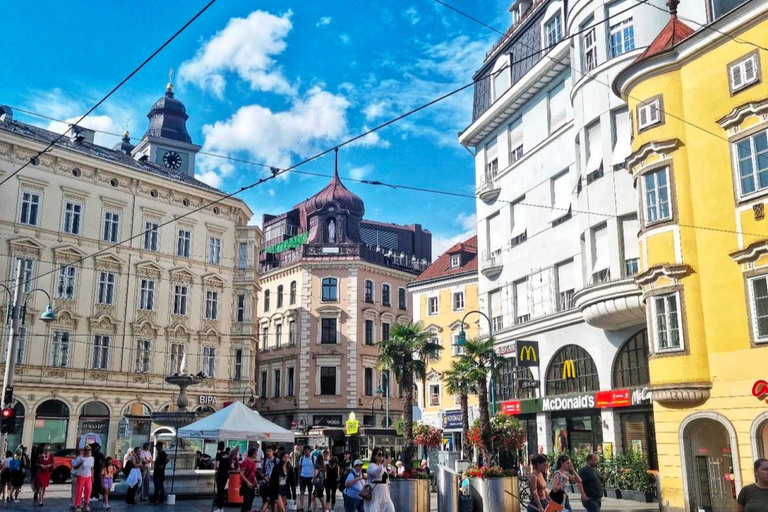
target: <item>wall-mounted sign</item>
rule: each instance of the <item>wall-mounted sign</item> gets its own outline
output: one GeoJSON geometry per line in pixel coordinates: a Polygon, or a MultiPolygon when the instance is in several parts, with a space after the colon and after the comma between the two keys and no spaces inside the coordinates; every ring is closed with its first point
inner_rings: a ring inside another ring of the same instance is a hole
{"type": "Polygon", "coordinates": [[[646,387],[632,390],[631,399],[631,405],[649,405],[652,400],[652,394],[650,390],[646,387]]]}
{"type": "Polygon", "coordinates": [[[629,389],[623,389],[619,390],[601,391],[595,393],[595,403],[597,408],[604,408],[627,407],[631,405],[631,393],[629,389]]]}
{"type": "Polygon", "coordinates": [[[462,425],[461,410],[451,410],[444,412],[442,420],[442,427],[445,431],[445,429],[461,429],[462,425]]]}
{"type": "Polygon", "coordinates": [[[495,350],[496,350],[497,354],[503,356],[509,354],[514,353],[516,349],[516,343],[512,342],[507,343],[496,346],[495,350]]]}
{"type": "Polygon", "coordinates": [[[562,379],[575,379],[576,375],[575,364],[573,360],[566,360],[563,364],[562,375],[562,379]]]}
{"type": "Polygon", "coordinates": [[[764,380],[759,380],[754,383],[752,390],[752,393],[758,400],[763,401],[767,401],[768,397],[768,383],[764,380]]]}
{"type": "Polygon", "coordinates": [[[359,429],[359,422],[356,418],[354,412],[351,412],[346,423],[346,435],[354,435],[358,433],[359,429]]]}
{"type": "Polygon", "coordinates": [[[313,421],[312,425],[319,427],[343,427],[343,420],[341,415],[313,415],[312,420],[313,421]]]}
{"type": "Polygon", "coordinates": [[[560,411],[595,408],[595,395],[591,393],[568,397],[544,398],[543,401],[543,411],[560,411]]]}
{"type": "Polygon", "coordinates": [[[520,400],[513,400],[509,401],[501,402],[501,409],[503,414],[508,415],[517,415],[521,414],[522,409],[520,400]]]}
{"type": "Polygon", "coordinates": [[[539,367],[539,349],[538,342],[534,341],[528,341],[520,340],[516,342],[517,348],[517,365],[520,367],[539,367]]]}
{"type": "Polygon", "coordinates": [[[215,396],[209,395],[199,395],[199,404],[204,405],[210,405],[217,404],[217,399],[215,396]]]}
{"type": "Polygon", "coordinates": [[[538,389],[540,386],[540,380],[518,379],[517,384],[519,389],[538,389]]]}
{"type": "Polygon", "coordinates": [[[395,423],[396,432],[398,436],[402,436],[404,433],[404,418],[401,416],[395,423]]]}

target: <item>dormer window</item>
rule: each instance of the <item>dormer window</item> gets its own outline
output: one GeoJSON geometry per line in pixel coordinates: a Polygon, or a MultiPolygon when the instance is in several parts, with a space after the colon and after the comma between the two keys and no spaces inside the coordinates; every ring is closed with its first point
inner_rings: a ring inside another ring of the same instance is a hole
{"type": "Polygon", "coordinates": [[[461,265],[461,255],[459,254],[454,254],[450,256],[450,267],[453,268],[459,268],[461,265]]]}

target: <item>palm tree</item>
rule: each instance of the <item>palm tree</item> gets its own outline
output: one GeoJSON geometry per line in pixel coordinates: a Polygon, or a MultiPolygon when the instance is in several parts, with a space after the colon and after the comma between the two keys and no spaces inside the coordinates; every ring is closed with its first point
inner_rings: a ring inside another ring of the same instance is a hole
{"type": "MultiPolygon", "coordinates": [[[[471,376],[469,372],[471,368],[471,364],[467,361],[463,359],[453,359],[451,368],[445,371],[443,377],[448,392],[459,396],[461,412],[462,431],[465,433],[469,431],[468,395],[476,393],[475,383],[470,380],[471,376]]],[[[467,460],[471,459],[471,449],[463,436],[462,449],[463,458],[467,460]]]]}
{"type": "Polygon", "coordinates": [[[425,378],[428,364],[439,360],[442,347],[438,342],[433,341],[431,333],[424,330],[422,322],[403,325],[397,324],[392,328],[389,338],[378,343],[380,352],[379,359],[381,368],[391,370],[399,384],[404,396],[403,412],[404,428],[404,438],[403,461],[404,466],[410,470],[412,464],[414,448],[413,431],[413,412],[414,384],[416,380],[425,378]]]}
{"type": "Polygon", "coordinates": [[[488,386],[489,377],[498,378],[500,372],[508,363],[507,359],[498,355],[494,348],[494,342],[493,337],[482,340],[478,339],[466,340],[465,351],[460,358],[468,364],[468,376],[470,381],[474,383],[479,399],[480,418],[482,429],[482,454],[485,462],[490,464],[492,451],[492,434],[489,411],[488,386]]]}

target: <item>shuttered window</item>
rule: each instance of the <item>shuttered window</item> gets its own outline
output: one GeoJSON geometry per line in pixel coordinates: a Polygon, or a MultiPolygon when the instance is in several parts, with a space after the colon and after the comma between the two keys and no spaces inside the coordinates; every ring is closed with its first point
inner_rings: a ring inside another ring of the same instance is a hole
{"type": "Polygon", "coordinates": [[[729,78],[731,92],[734,93],[749,86],[750,85],[760,81],[759,58],[759,53],[756,51],[749,55],[733,63],[728,66],[729,78]]]}

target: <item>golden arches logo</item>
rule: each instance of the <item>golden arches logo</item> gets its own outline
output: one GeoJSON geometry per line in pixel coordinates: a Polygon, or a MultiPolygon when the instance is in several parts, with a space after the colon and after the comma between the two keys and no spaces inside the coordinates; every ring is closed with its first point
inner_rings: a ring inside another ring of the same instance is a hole
{"type": "Polygon", "coordinates": [[[575,364],[573,360],[567,360],[563,363],[562,378],[565,379],[571,379],[576,378],[575,364]]]}
{"type": "Polygon", "coordinates": [[[523,346],[520,351],[520,361],[532,361],[537,362],[537,355],[535,349],[531,346],[523,346]]]}

